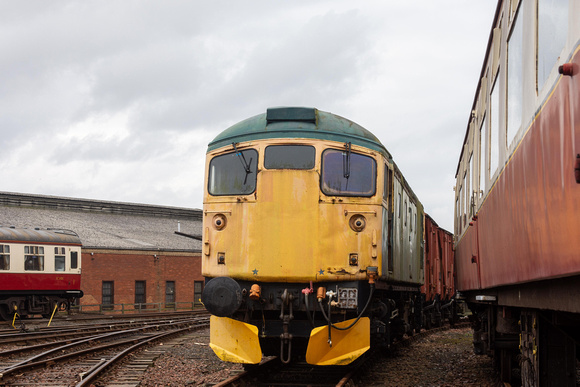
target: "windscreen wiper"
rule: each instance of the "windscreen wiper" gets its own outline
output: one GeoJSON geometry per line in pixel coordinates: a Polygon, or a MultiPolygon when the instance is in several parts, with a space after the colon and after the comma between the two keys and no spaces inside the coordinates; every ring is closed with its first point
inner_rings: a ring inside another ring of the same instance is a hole
{"type": "Polygon", "coordinates": [[[250,167],[252,160],[252,158],[250,158],[249,164],[246,160],[243,153],[244,152],[238,151],[235,141],[234,143],[232,143],[235,152],[238,156],[241,163],[246,173],[244,181],[244,185],[246,184],[248,175],[252,172],[250,167]]]}
{"type": "Polygon", "coordinates": [[[343,153],[343,177],[347,179],[348,180],[350,176],[350,169],[351,149],[351,142],[347,142],[349,143],[345,143],[345,148],[346,146],[347,150],[346,154],[343,153]]]}

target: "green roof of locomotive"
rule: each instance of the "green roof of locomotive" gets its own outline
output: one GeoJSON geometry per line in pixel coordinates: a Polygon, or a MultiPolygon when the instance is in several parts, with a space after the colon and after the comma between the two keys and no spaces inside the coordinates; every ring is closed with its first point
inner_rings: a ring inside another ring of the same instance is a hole
{"type": "Polygon", "coordinates": [[[381,142],[370,131],[351,121],[337,115],[312,108],[296,107],[267,108],[267,112],[244,120],[230,127],[222,132],[208,144],[208,152],[235,143],[261,139],[286,138],[300,138],[317,139],[351,143],[378,151],[391,160],[391,156],[381,142]]]}

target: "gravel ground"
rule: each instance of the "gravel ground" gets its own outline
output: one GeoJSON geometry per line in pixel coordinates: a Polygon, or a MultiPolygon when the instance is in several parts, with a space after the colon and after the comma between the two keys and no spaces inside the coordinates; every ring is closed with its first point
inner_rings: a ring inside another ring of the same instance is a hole
{"type": "Polygon", "coordinates": [[[357,386],[483,386],[488,387],[504,385],[498,379],[493,367],[492,359],[486,356],[474,355],[472,347],[472,330],[467,328],[436,332],[425,338],[419,339],[406,348],[402,348],[391,354],[383,355],[372,365],[362,380],[358,381],[357,386]]]}
{"type": "Polygon", "coordinates": [[[197,331],[197,333],[192,339],[181,345],[176,345],[164,354],[157,358],[154,364],[148,368],[140,385],[143,386],[197,386],[212,385],[225,379],[237,372],[243,371],[243,367],[239,364],[222,362],[214,353],[209,346],[209,329],[197,331]]]}
{"type": "MultiPolygon", "coordinates": [[[[409,348],[403,348],[389,355],[381,355],[361,380],[357,381],[357,386],[498,386],[491,359],[485,356],[474,356],[472,349],[472,333],[469,328],[438,332],[412,343],[409,348]]],[[[153,366],[149,367],[142,381],[141,386],[188,386],[211,385],[226,378],[243,369],[242,365],[221,362],[209,347],[209,330],[198,331],[198,335],[182,345],[177,345],[156,360],[153,366]]]]}

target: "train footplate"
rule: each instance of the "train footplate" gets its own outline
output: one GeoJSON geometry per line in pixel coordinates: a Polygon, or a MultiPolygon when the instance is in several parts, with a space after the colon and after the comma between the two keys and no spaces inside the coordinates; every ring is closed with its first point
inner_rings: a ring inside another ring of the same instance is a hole
{"type": "Polygon", "coordinates": [[[258,336],[258,327],[225,317],[210,316],[210,318],[210,346],[214,352],[221,360],[236,363],[256,364],[261,361],[262,353],[258,336]]]}
{"type": "MultiPolygon", "coordinates": [[[[359,357],[370,348],[370,319],[367,317],[362,317],[353,327],[347,330],[331,329],[332,344],[329,343],[328,325],[315,328],[311,331],[306,354],[306,360],[309,364],[320,365],[344,365],[349,364],[359,357]]],[[[333,324],[341,328],[349,326],[355,320],[349,320],[333,324]]]]}

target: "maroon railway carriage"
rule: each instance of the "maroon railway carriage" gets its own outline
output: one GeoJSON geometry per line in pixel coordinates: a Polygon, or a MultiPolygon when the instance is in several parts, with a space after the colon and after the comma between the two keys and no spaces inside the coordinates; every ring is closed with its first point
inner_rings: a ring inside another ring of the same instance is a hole
{"type": "Polygon", "coordinates": [[[541,385],[576,386],[576,368],[580,344],[580,29],[580,2],[567,0],[499,1],[478,86],[469,119],[456,177],[455,198],[455,253],[458,288],[473,312],[474,344],[478,353],[496,355],[504,381],[508,381],[520,364],[521,383],[527,386],[541,385]]]}
{"type": "Polygon", "coordinates": [[[423,326],[429,328],[432,326],[440,326],[444,320],[449,320],[454,323],[455,314],[455,277],[454,264],[453,235],[449,232],[439,227],[438,225],[429,215],[425,214],[424,221],[425,242],[424,281],[421,291],[425,298],[423,305],[423,326]]]}
{"type": "Polygon", "coordinates": [[[70,308],[70,304],[74,299],[82,297],[83,293],[80,288],[81,276],[81,242],[78,236],[73,232],[65,230],[15,229],[17,228],[0,227],[0,319],[11,319],[15,311],[22,317],[38,314],[46,317],[51,315],[54,310],[55,306],[70,308]]]}

